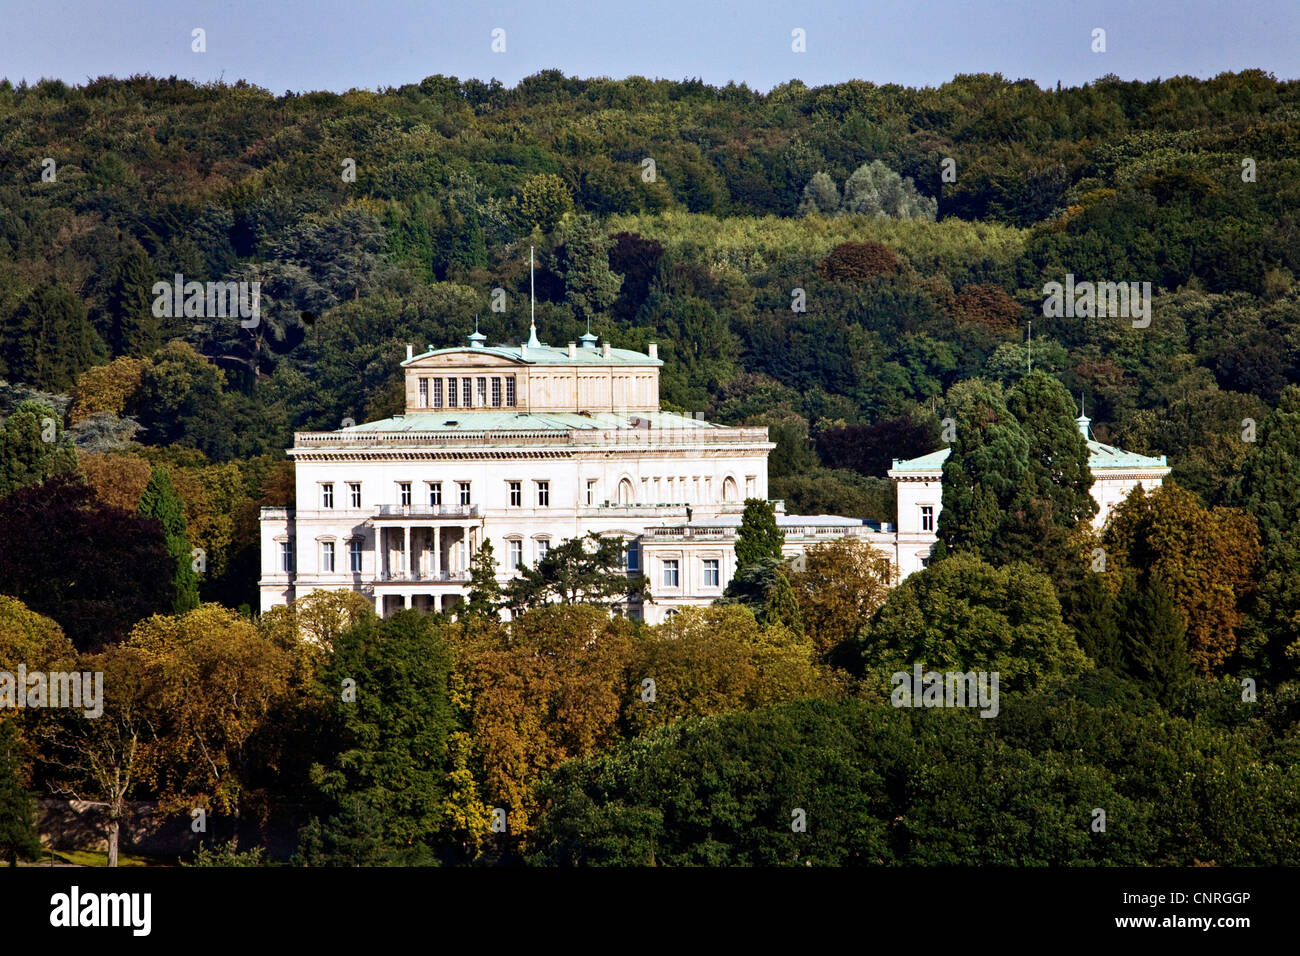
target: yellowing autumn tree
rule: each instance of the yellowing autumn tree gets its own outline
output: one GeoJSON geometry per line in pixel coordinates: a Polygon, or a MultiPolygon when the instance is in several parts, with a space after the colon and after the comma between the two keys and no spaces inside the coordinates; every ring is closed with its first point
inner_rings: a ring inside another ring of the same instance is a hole
{"type": "Polygon", "coordinates": [[[124,646],[138,650],[154,687],[160,745],[152,773],[164,805],[176,808],[203,806],[232,816],[237,830],[247,787],[254,765],[250,742],[288,690],[291,661],[289,653],[262,634],[250,621],[219,605],[204,604],[182,615],[150,617],[136,625],[124,646]]]}
{"type": "Polygon", "coordinates": [[[470,699],[470,721],[481,774],[482,797],[492,806],[507,809],[508,833],[525,837],[538,810],[533,788],[539,777],[569,759],[588,756],[611,745],[618,738],[618,722],[624,694],[624,673],[631,651],[631,624],[595,606],[552,604],[527,611],[508,624],[476,621],[459,635],[458,682],[470,699]]]}
{"type": "Polygon", "coordinates": [[[1169,593],[1186,628],[1189,653],[1202,674],[1219,673],[1238,646],[1238,629],[1244,618],[1242,601],[1254,591],[1261,556],[1257,521],[1247,512],[1232,507],[1205,508],[1195,495],[1170,481],[1148,494],[1137,488],[1113,511],[1103,536],[1107,560],[1136,573],[1149,572],[1169,593]]]}
{"type": "Polygon", "coordinates": [[[649,630],[635,641],[628,671],[629,687],[624,706],[625,724],[638,735],[681,719],[756,708],[833,692],[833,682],[815,665],[815,648],[806,637],[781,625],[760,626],[753,612],[743,605],[728,604],[683,609],[665,622],[649,630]]]}
{"type": "Polygon", "coordinates": [[[805,552],[802,569],[791,574],[790,579],[798,600],[804,629],[820,653],[825,654],[854,641],[871,616],[884,602],[898,574],[887,556],[866,542],[846,537],[810,546],[805,552]]]}
{"type": "Polygon", "coordinates": [[[108,364],[92,366],[81,373],[76,380],[75,399],[69,414],[71,424],[76,424],[100,412],[109,412],[120,417],[129,399],[140,386],[144,370],[151,364],[149,360],[122,356],[108,364]]]}

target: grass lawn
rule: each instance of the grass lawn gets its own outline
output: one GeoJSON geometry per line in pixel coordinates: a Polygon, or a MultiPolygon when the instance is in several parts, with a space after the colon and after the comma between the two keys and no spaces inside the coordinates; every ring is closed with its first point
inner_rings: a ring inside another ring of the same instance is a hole
{"type": "MultiPolygon", "coordinates": [[[[89,850],[66,850],[53,852],[55,864],[66,864],[84,866],[107,867],[107,851],[89,850]]],[[[122,867],[155,866],[164,862],[155,858],[120,852],[118,865],[122,867]]],[[[30,865],[48,865],[50,861],[50,852],[47,847],[41,861],[30,865]]]]}

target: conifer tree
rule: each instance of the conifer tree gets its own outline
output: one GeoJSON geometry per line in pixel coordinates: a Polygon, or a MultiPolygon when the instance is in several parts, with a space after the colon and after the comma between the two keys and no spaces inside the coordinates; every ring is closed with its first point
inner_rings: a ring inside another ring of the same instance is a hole
{"type": "Polygon", "coordinates": [[[36,823],[36,800],[23,786],[20,776],[21,764],[19,752],[20,736],[13,720],[2,720],[0,724],[0,860],[6,861],[10,867],[16,866],[18,860],[30,861],[40,857],[41,849],[36,823]]]}
{"type": "Polygon", "coordinates": [[[1069,535],[1080,521],[1091,519],[1099,509],[1090,492],[1093,479],[1089,466],[1089,449],[1075,419],[1075,409],[1067,391],[1057,379],[1037,369],[1024,377],[1007,393],[1006,408],[1020,423],[1022,435],[1028,443],[1027,470],[1020,480],[991,545],[989,557],[997,563],[1024,560],[1046,571],[1058,583],[1074,571],[1070,561],[1069,535]]]}
{"type": "Polygon", "coordinates": [[[123,355],[141,357],[149,355],[161,345],[161,336],[158,318],[154,316],[152,309],[153,300],[152,287],[157,277],[151,261],[143,249],[135,245],[120,261],[115,269],[108,298],[108,345],[114,357],[123,355]]]}
{"type": "Polygon", "coordinates": [[[183,613],[198,606],[198,579],[192,564],[193,559],[181,500],[166,470],[156,466],[141,498],[138,510],[141,515],[156,519],[162,525],[168,550],[176,563],[174,582],[174,613],[183,613]]]}
{"type": "Polygon", "coordinates": [[[1125,667],[1127,674],[1147,686],[1155,698],[1168,708],[1177,701],[1183,690],[1194,677],[1195,669],[1189,652],[1186,631],[1170,594],[1154,577],[1147,576],[1143,582],[1131,577],[1121,591],[1118,600],[1125,651],[1125,667]]]}
{"type": "Polygon", "coordinates": [[[781,561],[784,536],[776,521],[774,508],[769,502],[756,498],[746,499],[735,547],[737,575],[761,563],[766,558],[781,561]]]}
{"type": "Polygon", "coordinates": [[[105,357],[103,343],[89,321],[84,303],[70,291],[52,279],[35,290],[22,301],[9,324],[6,335],[0,338],[0,373],[15,381],[20,381],[41,389],[57,391],[71,390],[78,374],[105,357]]]}
{"type": "Polygon", "coordinates": [[[494,557],[494,550],[490,539],[485,538],[473,556],[470,571],[471,578],[466,613],[482,617],[494,616],[501,602],[501,588],[496,576],[497,572],[497,563],[494,557]]]}
{"type": "Polygon", "coordinates": [[[953,439],[942,473],[942,503],[937,530],[936,560],[956,551],[970,551],[991,562],[1001,559],[998,537],[1006,511],[1022,492],[1029,467],[1030,444],[1017,418],[1007,408],[1001,386],[974,379],[956,384],[948,393],[953,439]]]}
{"type": "Polygon", "coordinates": [[[558,270],[565,283],[566,298],[580,321],[599,319],[613,304],[621,287],[623,277],[611,271],[609,264],[609,252],[614,244],[598,221],[593,216],[581,215],[564,230],[563,254],[558,270]]]}
{"type": "Polygon", "coordinates": [[[763,623],[768,626],[781,625],[797,633],[803,633],[802,617],[798,601],[788,576],[783,569],[779,568],[775,572],[773,586],[768,590],[763,611],[763,623]]]}

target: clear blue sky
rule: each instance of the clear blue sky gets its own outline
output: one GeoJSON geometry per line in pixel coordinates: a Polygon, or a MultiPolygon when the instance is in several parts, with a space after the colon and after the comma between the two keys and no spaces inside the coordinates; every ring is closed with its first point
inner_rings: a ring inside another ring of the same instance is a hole
{"type": "Polygon", "coordinates": [[[1255,66],[1285,79],[1300,77],[1300,1],[1292,0],[927,0],[889,4],[870,0],[721,0],[586,0],[564,3],[468,0],[135,0],[4,0],[0,42],[0,76],[32,82],[47,76],[78,84],[102,75],[154,74],[206,81],[243,79],[274,92],[397,86],[436,73],[515,84],[520,78],[551,67],[576,76],[700,78],[710,83],[743,82],[763,91],[795,77],[812,86],[855,78],[914,86],[939,85],[958,73],[999,72],[1012,79],[1029,77],[1043,86],[1076,85],[1112,72],[1127,80],[1187,75],[1205,77],[1255,66]],[[791,52],[791,31],[798,26],[807,32],[807,53],[791,52]],[[1090,51],[1092,28],[1106,29],[1107,53],[1090,51]],[[207,52],[191,52],[191,29],[206,29],[207,52]],[[491,53],[491,30],[506,30],[506,53],[491,53]]]}

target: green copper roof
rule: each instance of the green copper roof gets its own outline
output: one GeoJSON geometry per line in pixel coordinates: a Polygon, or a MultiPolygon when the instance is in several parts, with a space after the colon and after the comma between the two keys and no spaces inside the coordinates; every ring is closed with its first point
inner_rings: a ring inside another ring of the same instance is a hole
{"type": "Polygon", "coordinates": [[[609,413],[596,411],[589,415],[574,413],[537,413],[490,410],[460,410],[452,408],[437,411],[410,413],[337,430],[335,434],[364,434],[372,432],[432,432],[496,430],[521,431],[608,429],[634,429],[637,421],[649,423],[642,426],[654,429],[716,429],[726,427],[675,413],[667,412],[609,413]]]}
{"type": "Polygon", "coordinates": [[[525,348],[502,345],[487,347],[455,347],[427,351],[401,363],[404,367],[420,359],[438,355],[460,353],[485,353],[532,365],[580,365],[603,366],[618,365],[659,366],[663,364],[661,360],[633,350],[611,348],[610,357],[606,358],[602,349],[577,348],[575,355],[570,356],[566,348],[556,348],[544,344],[525,348]]]}
{"type": "MultiPolygon", "coordinates": [[[[1093,471],[1112,469],[1147,469],[1167,467],[1166,456],[1152,457],[1129,452],[1089,439],[1087,443],[1089,451],[1089,468],[1093,471]]],[[[891,471],[909,473],[940,472],[950,452],[948,447],[910,460],[894,460],[891,471]]]]}

